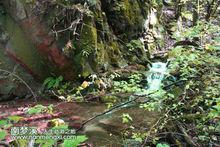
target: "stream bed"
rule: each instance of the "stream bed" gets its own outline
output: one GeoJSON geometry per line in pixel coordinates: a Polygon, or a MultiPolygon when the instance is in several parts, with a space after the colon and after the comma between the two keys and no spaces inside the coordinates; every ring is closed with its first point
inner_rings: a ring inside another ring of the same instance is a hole
{"type": "MultiPolygon", "coordinates": [[[[5,117],[3,116],[10,116],[17,115],[23,117],[24,122],[19,122],[14,125],[17,126],[30,126],[40,128],[48,128],[48,125],[52,119],[57,118],[64,120],[65,124],[66,122],[70,128],[77,130],[83,123],[91,118],[104,112],[107,110],[107,106],[105,104],[96,102],[88,103],[84,103],[68,102],[60,101],[56,99],[38,99],[37,103],[33,101],[28,100],[23,100],[9,101],[0,103],[0,112],[1,110],[0,119],[5,117]],[[25,113],[27,109],[37,105],[48,106],[52,104],[53,106],[53,113],[56,114],[51,117],[44,117],[36,119],[28,119],[28,117],[36,118],[35,114],[30,116],[25,113]]],[[[114,146],[114,147],[127,146],[140,146],[140,142],[136,141],[132,139],[127,140],[124,135],[127,130],[131,130],[131,127],[136,128],[145,132],[141,133],[145,133],[157,122],[161,115],[159,112],[153,111],[149,111],[139,108],[138,105],[126,106],[126,105],[109,113],[100,116],[86,124],[82,130],[79,133],[87,136],[88,138],[87,143],[98,147],[103,146],[109,147],[114,146]],[[129,123],[123,123],[123,114],[129,114],[133,121],[129,123]]],[[[152,64],[146,78],[149,84],[146,90],[148,93],[159,90],[166,73],[167,67],[166,68],[167,63],[157,62],[152,64]]],[[[130,138],[132,135],[130,133],[130,138]]]]}
{"type": "MultiPolygon", "coordinates": [[[[136,107],[132,107],[128,108],[123,108],[115,112],[100,117],[92,121],[85,125],[84,129],[78,133],[84,134],[89,138],[86,142],[96,147],[104,146],[109,147],[118,147],[130,145],[135,146],[136,143],[137,147],[139,143],[135,141],[128,140],[126,144],[122,134],[130,127],[122,122],[122,115],[128,112],[134,121],[131,125],[135,127],[141,128],[146,131],[157,121],[160,115],[158,112],[150,112],[140,108],[136,107]]],[[[106,105],[98,103],[83,103],[67,102],[63,102],[51,99],[41,99],[36,103],[39,105],[44,105],[46,106],[50,104],[54,104],[54,113],[59,113],[59,118],[64,120],[68,124],[70,128],[74,128],[75,129],[79,128],[82,123],[92,117],[103,112],[107,109],[106,105]]],[[[22,100],[16,100],[16,103],[12,101],[0,103],[0,113],[1,111],[0,118],[6,114],[14,114],[19,111],[20,112],[23,108],[28,107],[32,107],[37,104],[34,102],[22,100]]],[[[46,127],[51,119],[47,119],[43,118],[45,119],[41,119],[18,123],[17,122],[16,126],[32,126],[41,128],[46,127]]],[[[30,116],[24,114],[19,115],[25,118],[30,116]]]]}

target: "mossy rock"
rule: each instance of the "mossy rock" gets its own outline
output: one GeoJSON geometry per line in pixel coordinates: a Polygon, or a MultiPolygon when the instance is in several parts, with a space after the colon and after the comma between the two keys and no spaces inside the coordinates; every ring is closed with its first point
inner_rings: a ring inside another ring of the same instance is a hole
{"type": "Polygon", "coordinates": [[[124,38],[130,39],[136,36],[142,31],[144,19],[146,18],[148,9],[145,3],[137,0],[136,1],[132,0],[123,0],[119,1],[107,0],[102,0],[103,10],[106,14],[109,21],[109,25],[111,26],[113,30],[116,35],[120,35],[121,38],[126,39],[124,38]]]}

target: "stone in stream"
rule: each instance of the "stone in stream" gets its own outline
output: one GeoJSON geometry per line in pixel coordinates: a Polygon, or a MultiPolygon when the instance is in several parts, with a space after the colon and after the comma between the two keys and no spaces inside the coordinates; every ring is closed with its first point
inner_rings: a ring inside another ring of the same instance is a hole
{"type": "Polygon", "coordinates": [[[98,121],[94,121],[92,124],[88,124],[85,128],[84,132],[89,138],[89,142],[94,142],[94,140],[98,140],[99,138],[100,144],[98,145],[103,145],[104,143],[114,145],[119,145],[123,143],[123,138],[122,140],[123,133],[127,128],[128,130],[129,126],[130,125],[122,123],[122,115],[126,113],[127,113],[131,116],[134,121],[135,122],[131,122],[131,125],[140,128],[144,128],[146,132],[150,127],[154,125],[160,115],[156,112],[151,112],[143,110],[145,109],[135,108],[124,108],[115,112],[108,114],[105,116],[101,117],[98,121]]]}

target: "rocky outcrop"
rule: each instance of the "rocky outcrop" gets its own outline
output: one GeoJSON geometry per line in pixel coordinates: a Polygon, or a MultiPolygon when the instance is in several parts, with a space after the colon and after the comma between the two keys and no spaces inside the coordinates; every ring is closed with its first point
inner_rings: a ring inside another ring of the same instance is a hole
{"type": "MultiPolygon", "coordinates": [[[[101,0],[89,1],[83,0],[79,1],[75,0],[70,2],[54,1],[44,0],[46,1],[37,0],[32,2],[21,0],[10,0],[2,2],[7,12],[16,22],[22,30],[27,38],[27,42],[29,42],[34,46],[35,50],[40,56],[42,62],[41,69],[47,69],[44,75],[39,74],[45,72],[32,70],[34,75],[36,73],[39,75],[41,79],[53,73],[56,75],[62,75],[67,79],[72,79],[81,76],[85,77],[94,72],[99,72],[114,67],[122,67],[132,63],[144,63],[147,58],[146,54],[141,47],[135,53],[127,49],[126,45],[131,41],[138,38],[138,34],[142,32],[143,23],[148,11],[148,5],[145,1],[139,0],[124,0],[120,1],[114,0],[101,0]],[[137,57],[135,58],[129,58],[129,54],[137,57]]],[[[22,57],[18,57],[22,63],[21,65],[26,65],[30,67],[22,57]]],[[[18,53],[13,53],[16,58],[18,53]]]]}
{"type": "Polygon", "coordinates": [[[144,21],[147,17],[149,6],[150,4],[144,1],[140,0],[124,0],[120,1],[108,0],[101,0],[102,6],[102,11],[106,14],[108,22],[113,31],[117,36],[126,40],[131,40],[138,37],[142,31],[143,27],[144,21]]]}

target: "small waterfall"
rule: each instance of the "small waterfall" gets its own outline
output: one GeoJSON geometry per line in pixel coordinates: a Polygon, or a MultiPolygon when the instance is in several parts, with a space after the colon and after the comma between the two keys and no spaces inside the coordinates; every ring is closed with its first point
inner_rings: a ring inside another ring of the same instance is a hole
{"type": "MultiPolygon", "coordinates": [[[[147,77],[146,81],[148,82],[148,86],[145,89],[148,91],[160,90],[162,84],[162,80],[163,80],[167,71],[167,67],[168,63],[156,62],[157,63],[152,63],[151,67],[149,67],[150,69],[147,75],[147,77]]],[[[148,16],[144,22],[143,27],[144,31],[142,37],[140,37],[140,41],[142,42],[144,50],[148,52],[149,52],[148,44],[152,44],[155,40],[154,36],[155,37],[159,35],[154,33],[156,33],[156,32],[154,27],[158,24],[157,15],[157,10],[153,8],[149,11],[149,15],[148,16]]]]}
{"type": "MultiPolygon", "coordinates": [[[[157,93],[157,89],[158,90],[161,88],[163,79],[164,79],[166,74],[168,74],[168,67],[169,61],[165,63],[161,62],[156,62],[151,64],[150,69],[147,74],[147,78],[146,79],[148,83],[148,85],[149,86],[145,87],[145,91],[135,93],[134,95],[144,95],[154,92],[156,92],[150,96],[156,99],[158,99],[162,96],[161,95],[157,93]]],[[[134,101],[128,104],[123,105],[118,108],[117,108],[113,111],[108,112],[106,115],[109,115],[115,112],[124,108],[128,108],[132,106],[137,106],[137,103],[134,101]]],[[[132,94],[129,98],[129,101],[131,101],[135,98],[132,94]]]]}
{"type": "Polygon", "coordinates": [[[168,63],[156,62],[157,63],[152,63],[152,65],[151,66],[148,74],[147,77],[148,86],[145,88],[150,91],[155,91],[160,89],[162,84],[162,81],[167,73],[167,67],[168,63]]]}
{"type": "MultiPolygon", "coordinates": [[[[138,92],[134,94],[136,95],[146,95],[153,92],[153,93],[155,93],[150,96],[154,98],[159,98],[160,96],[160,95],[157,91],[161,89],[162,85],[162,82],[165,77],[168,73],[168,67],[169,61],[165,63],[162,62],[158,62],[152,63],[149,70],[146,74],[146,78],[147,79],[143,80],[147,82],[147,87],[146,85],[144,89],[142,92],[138,92]]],[[[162,92],[161,90],[160,92],[162,92]]]]}

